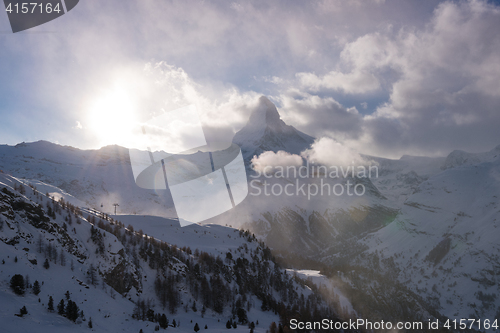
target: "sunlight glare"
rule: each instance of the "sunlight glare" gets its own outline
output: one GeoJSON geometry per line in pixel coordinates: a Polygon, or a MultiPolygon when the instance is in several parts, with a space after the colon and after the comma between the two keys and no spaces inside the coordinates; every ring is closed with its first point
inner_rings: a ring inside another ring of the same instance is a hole
{"type": "Polygon", "coordinates": [[[124,89],[115,88],[94,101],[90,106],[88,114],[88,124],[94,135],[95,135],[99,145],[102,146],[115,144],[127,147],[131,131],[137,126],[137,117],[134,103],[129,93],[124,89]]]}

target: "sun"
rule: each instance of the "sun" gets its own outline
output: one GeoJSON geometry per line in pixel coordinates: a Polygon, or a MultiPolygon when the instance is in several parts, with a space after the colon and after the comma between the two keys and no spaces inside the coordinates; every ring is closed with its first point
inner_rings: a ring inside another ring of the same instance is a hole
{"type": "Polygon", "coordinates": [[[87,124],[98,144],[102,146],[115,144],[125,146],[130,142],[130,136],[137,124],[137,110],[132,95],[126,89],[120,88],[114,88],[96,99],[90,103],[87,115],[87,124]]]}

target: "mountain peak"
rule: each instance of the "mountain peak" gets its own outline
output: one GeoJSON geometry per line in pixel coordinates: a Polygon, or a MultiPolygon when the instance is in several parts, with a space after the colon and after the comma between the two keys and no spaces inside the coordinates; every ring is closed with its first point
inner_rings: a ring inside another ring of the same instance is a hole
{"type": "Polygon", "coordinates": [[[245,160],[249,162],[254,155],[259,155],[265,151],[272,151],[276,152],[282,150],[294,154],[298,154],[309,147],[314,142],[314,138],[306,134],[299,131],[292,126],[287,125],[281,118],[276,106],[265,96],[260,96],[258,105],[251,113],[249,119],[245,127],[235,134],[233,142],[239,145],[242,149],[245,160]]]}
{"type": "Polygon", "coordinates": [[[263,127],[267,126],[276,127],[282,124],[285,125],[281,119],[278,111],[275,105],[265,96],[261,96],[257,107],[251,114],[248,123],[248,125],[260,126],[263,127]]]}

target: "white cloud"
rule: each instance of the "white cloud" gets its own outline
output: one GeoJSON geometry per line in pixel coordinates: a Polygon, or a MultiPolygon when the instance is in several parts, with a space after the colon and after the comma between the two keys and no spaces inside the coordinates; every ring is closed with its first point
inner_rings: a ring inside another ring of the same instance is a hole
{"type": "Polygon", "coordinates": [[[332,71],[325,75],[320,77],[311,73],[298,73],[297,77],[300,83],[305,89],[309,89],[316,92],[325,89],[338,90],[350,94],[362,94],[374,91],[380,88],[380,84],[377,78],[371,73],[362,70],[358,70],[345,74],[341,72],[332,71]]]}
{"type": "Polygon", "coordinates": [[[310,149],[306,150],[301,153],[302,157],[306,158],[309,162],[330,166],[351,166],[349,165],[362,166],[373,165],[375,162],[368,160],[352,149],[341,144],[331,138],[323,137],[314,142],[310,149]]]}
{"type": "Polygon", "coordinates": [[[285,80],[279,77],[273,76],[272,77],[268,76],[265,76],[262,78],[264,82],[267,82],[272,83],[278,85],[278,84],[282,84],[286,81],[285,80]]]}
{"type": "Polygon", "coordinates": [[[271,151],[266,151],[258,156],[254,156],[251,162],[254,170],[261,172],[272,172],[275,168],[280,167],[294,166],[297,167],[302,165],[302,159],[300,156],[282,151],[275,153],[271,151]]]}

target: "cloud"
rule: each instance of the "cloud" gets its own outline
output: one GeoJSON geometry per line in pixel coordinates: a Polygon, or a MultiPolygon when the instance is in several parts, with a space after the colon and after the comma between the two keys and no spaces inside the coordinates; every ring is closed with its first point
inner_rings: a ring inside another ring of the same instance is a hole
{"type": "Polygon", "coordinates": [[[298,155],[288,153],[283,151],[279,151],[275,153],[271,151],[266,151],[258,156],[254,156],[251,162],[253,169],[259,172],[272,172],[275,168],[280,167],[294,166],[296,167],[301,166],[303,162],[301,157],[298,155]]]}
{"type": "Polygon", "coordinates": [[[459,2],[445,2],[438,6],[428,27],[422,31],[401,32],[393,42],[395,50],[391,51],[387,61],[378,59],[365,59],[367,66],[389,66],[399,73],[399,77],[392,85],[392,91],[388,103],[380,106],[374,114],[365,118],[364,127],[374,145],[378,145],[381,152],[410,150],[424,154],[444,154],[458,147],[475,151],[480,150],[488,150],[500,142],[500,133],[490,124],[500,124],[500,116],[497,105],[500,101],[500,90],[498,84],[492,84],[493,77],[500,80],[500,37],[491,33],[500,29],[500,9],[481,1],[459,2]],[[394,134],[389,139],[388,133],[394,134]]]}
{"type": "Polygon", "coordinates": [[[302,87],[314,91],[319,91],[325,89],[338,90],[350,94],[362,94],[374,91],[380,88],[380,84],[377,78],[373,74],[366,71],[359,70],[353,72],[344,74],[343,72],[332,71],[321,77],[311,73],[298,73],[297,76],[302,87]]]}
{"type": "Polygon", "coordinates": [[[156,105],[150,109],[155,110],[154,114],[171,111],[192,104],[196,106],[208,141],[231,141],[235,132],[244,126],[248,119],[248,115],[258,103],[259,94],[253,91],[243,92],[232,85],[214,81],[200,83],[192,78],[184,69],[161,62],[156,63],[148,63],[145,70],[154,84],[155,98],[156,105]]]}
{"type": "Polygon", "coordinates": [[[282,1],[268,2],[251,2],[237,1],[230,3],[210,1],[170,2],[132,1],[126,7],[116,0],[103,2],[81,2],[73,12],[36,29],[71,33],[43,34],[23,34],[0,40],[0,71],[4,80],[0,80],[4,139],[10,144],[32,138],[54,140],[84,148],[97,148],[95,138],[89,131],[85,116],[90,103],[118,85],[130,96],[141,122],[150,119],[156,113],[193,103],[198,106],[208,140],[227,140],[244,125],[259,96],[265,94],[277,103],[283,120],[316,138],[326,135],[362,153],[395,157],[405,154],[441,155],[455,149],[474,151],[489,149],[500,143],[499,123],[500,87],[500,14],[498,6],[481,0],[459,1],[318,1],[311,3],[282,1]],[[83,131],[70,131],[80,120],[83,131]]]}
{"type": "Polygon", "coordinates": [[[330,166],[351,166],[349,165],[362,166],[372,165],[376,163],[362,156],[354,150],[341,144],[331,138],[323,137],[318,139],[312,144],[311,148],[306,150],[301,153],[302,157],[306,158],[309,162],[319,164],[330,166]]]}
{"type": "Polygon", "coordinates": [[[335,70],[322,74],[298,72],[296,86],[299,91],[307,90],[311,96],[292,96],[284,104],[289,114],[301,113],[297,127],[310,133],[327,134],[364,153],[397,158],[404,154],[429,155],[444,155],[455,149],[482,151],[491,149],[500,142],[500,133],[496,127],[499,123],[500,85],[493,83],[500,81],[500,36],[493,31],[500,31],[500,8],[484,1],[472,1],[456,2],[446,1],[437,6],[427,24],[422,28],[410,27],[381,30],[363,35],[345,44],[335,70]],[[345,111],[350,109],[339,103],[330,117],[317,118],[316,108],[312,107],[306,112],[299,106],[312,99],[328,101],[329,89],[361,97],[374,89],[387,92],[389,97],[387,101],[378,105],[373,114],[348,116],[345,111]],[[341,126],[347,119],[356,119],[357,124],[348,121],[349,126],[341,126]]]}
{"type": "Polygon", "coordinates": [[[261,79],[265,82],[268,82],[274,84],[282,84],[284,83],[284,79],[275,76],[269,77],[270,76],[266,76],[261,79]]]}
{"type": "Polygon", "coordinates": [[[340,54],[340,61],[336,64],[337,69],[329,72],[323,75],[317,75],[313,73],[304,72],[300,72],[296,74],[300,88],[316,92],[327,90],[334,90],[349,94],[364,94],[376,92],[382,88],[382,84],[385,80],[384,75],[387,74],[379,71],[382,69],[391,65],[394,59],[398,54],[398,48],[395,42],[390,36],[377,32],[364,35],[351,42],[345,44],[340,54]]]}
{"type": "Polygon", "coordinates": [[[297,127],[301,130],[313,136],[334,135],[337,139],[342,140],[349,138],[355,138],[361,134],[362,126],[362,117],[356,108],[346,108],[343,106],[332,97],[322,97],[292,89],[280,95],[280,101],[282,106],[280,110],[282,117],[284,121],[297,127]]]}

